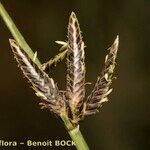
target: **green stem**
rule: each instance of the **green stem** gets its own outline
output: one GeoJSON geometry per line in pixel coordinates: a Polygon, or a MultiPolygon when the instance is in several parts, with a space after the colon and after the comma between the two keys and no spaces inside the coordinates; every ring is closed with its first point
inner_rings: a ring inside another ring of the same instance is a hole
{"type": "MultiPolygon", "coordinates": [[[[19,31],[14,23],[5,9],[1,3],[0,1],[0,14],[3,20],[7,26],[9,30],[13,36],[14,38],[25,52],[29,55],[29,56],[33,61],[34,57],[34,53],[25,40],[19,31]]],[[[75,143],[76,145],[77,150],[89,150],[89,149],[79,129],[79,127],[76,127],[74,128],[68,118],[67,115],[63,114],[62,113],[60,117],[62,118],[62,119],[67,129],[70,136],[75,143]]],[[[41,64],[37,57],[34,61],[38,66],[41,66],[41,64]]]]}
{"type": "Polygon", "coordinates": [[[78,149],[76,150],[89,150],[88,146],[82,135],[82,134],[79,129],[79,125],[75,127],[73,127],[67,116],[65,114],[61,114],[61,117],[64,122],[64,123],[67,128],[69,134],[72,139],[75,143],[76,148],[78,149]]]}
{"type": "Polygon", "coordinates": [[[69,131],[68,131],[70,136],[72,139],[76,144],[76,146],[77,150],[89,150],[88,146],[81,133],[79,129],[79,126],[77,126],[77,127],[69,131]]]}
{"type": "MultiPolygon", "coordinates": [[[[17,42],[22,48],[29,56],[31,58],[35,57],[34,56],[34,54],[32,50],[27,43],[24,38],[21,34],[19,30],[17,28],[13,21],[10,17],[9,15],[1,3],[0,1],[0,14],[3,20],[10,31],[12,35],[17,42]]],[[[39,60],[38,59],[37,57],[35,61],[35,62],[37,65],[41,65],[39,60]]]]}

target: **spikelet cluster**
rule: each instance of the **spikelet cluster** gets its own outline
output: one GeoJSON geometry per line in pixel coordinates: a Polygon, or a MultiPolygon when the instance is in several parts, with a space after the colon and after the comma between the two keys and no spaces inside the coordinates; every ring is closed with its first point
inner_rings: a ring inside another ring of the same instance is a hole
{"type": "Polygon", "coordinates": [[[70,120],[75,126],[79,121],[84,119],[85,117],[96,113],[102,105],[103,103],[108,101],[108,95],[111,93],[112,89],[110,88],[113,78],[114,69],[116,64],[116,59],[118,48],[119,41],[119,37],[117,37],[112,45],[109,49],[109,52],[105,59],[104,67],[101,73],[98,77],[97,81],[90,95],[85,99],[85,65],[84,44],[81,33],[80,27],[76,16],[73,11],[69,19],[68,30],[68,38],[67,42],[57,41],[57,43],[62,45],[61,52],[49,61],[43,64],[41,68],[34,63],[34,59],[29,58],[28,56],[14,40],[10,39],[10,44],[16,60],[18,63],[20,68],[25,76],[29,81],[35,91],[37,96],[41,98],[40,104],[41,108],[46,108],[53,112],[59,116],[60,116],[62,112],[65,112],[70,120]],[[57,85],[51,77],[46,73],[48,72],[65,58],[66,55],[67,63],[66,88],[67,89],[63,91],[58,89],[57,85]]]}

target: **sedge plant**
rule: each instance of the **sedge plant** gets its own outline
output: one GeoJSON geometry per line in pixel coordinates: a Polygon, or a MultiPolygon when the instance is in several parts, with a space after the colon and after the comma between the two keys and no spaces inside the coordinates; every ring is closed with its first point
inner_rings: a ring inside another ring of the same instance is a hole
{"type": "Polygon", "coordinates": [[[15,58],[18,63],[19,68],[20,68],[32,87],[36,94],[40,99],[39,105],[43,109],[48,109],[62,119],[67,130],[70,136],[75,143],[76,148],[79,150],[90,150],[80,131],[79,126],[79,122],[87,117],[97,113],[104,103],[108,101],[108,95],[113,91],[110,87],[113,79],[113,74],[116,63],[116,58],[118,50],[119,38],[118,35],[112,45],[108,50],[108,54],[106,56],[104,66],[100,74],[90,95],[86,99],[85,94],[85,64],[84,57],[85,59],[84,50],[85,47],[81,33],[80,27],[76,16],[74,12],[71,13],[69,20],[68,29],[67,42],[59,41],[55,42],[63,46],[60,49],[60,53],[53,58],[52,58],[47,62],[42,64],[37,57],[37,52],[34,53],[25,40],[14,23],[1,3],[0,4],[0,14],[5,23],[15,39],[9,39],[10,45],[15,58]],[[66,90],[60,90],[56,83],[50,75],[50,71],[60,63],[65,57],[67,63],[66,90]]]}

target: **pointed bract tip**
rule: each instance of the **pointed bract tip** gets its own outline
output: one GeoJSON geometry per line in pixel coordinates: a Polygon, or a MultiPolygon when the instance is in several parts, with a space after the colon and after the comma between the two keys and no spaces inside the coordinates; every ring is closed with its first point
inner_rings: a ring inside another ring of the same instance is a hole
{"type": "Polygon", "coordinates": [[[118,51],[119,41],[119,35],[117,35],[115,40],[114,41],[113,45],[112,46],[116,49],[114,50],[118,51]]]}
{"type": "Polygon", "coordinates": [[[67,43],[68,42],[60,41],[56,41],[54,42],[60,45],[66,45],[67,43]]]}
{"type": "Polygon", "coordinates": [[[37,57],[37,50],[34,54],[33,59],[33,61],[34,63],[37,57]]]}
{"type": "Polygon", "coordinates": [[[14,43],[14,39],[9,39],[9,43],[11,44],[14,43]]]}
{"type": "Polygon", "coordinates": [[[15,40],[13,39],[9,39],[9,42],[12,47],[15,47],[17,44],[15,40]]]}
{"type": "Polygon", "coordinates": [[[70,18],[76,18],[76,14],[73,12],[71,12],[70,18]]]}
{"type": "Polygon", "coordinates": [[[117,35],[116,40],[115,38],[114,45],[115,43],[118,47],[119,41],[119,35],[117,35]]]}

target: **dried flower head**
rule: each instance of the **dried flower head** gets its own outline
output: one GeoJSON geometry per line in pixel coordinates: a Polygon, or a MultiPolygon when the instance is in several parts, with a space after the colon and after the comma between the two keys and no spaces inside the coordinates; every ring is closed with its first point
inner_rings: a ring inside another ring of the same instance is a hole
{"type": "Polygon", "coordinates": [[[66,114],[72,123],[72,124],[76,125],[81,120],[88,116],[96,113],[103,103],[108,101],[108,96],[112,90],[110,86],[112,82],[114,69],[116,64],[116,59],[118,48],[119,41],[119,37],[116,38],[112,46],[108,49],[109,52],[105,59],[105,64],[103,70],[98,78],[94,88],[90,95],[89,95],[85,101],[85,73],[84,50],[84,44],[81,33],[78,21],[76,16],[74,12],[72,12],[69,20],[68,31],[68,42],[57,41],[57,43],[62,45],[60,54],[56,55],[53,59],[45,63],[39,68],[34,62],[34,57],[32,61],[28,56],[14,40],[10,39],[10,44],[16,60],[18,63],[20,68],[27,79],[28,79],[36,93],[41,99],[41,103],[40,101],[41,108],[47,108],[59,116],[60,116],[62,112],[66,114]],[[67,82],[65,91],[60,91],[57,86],[53,79],[46,73],[50,70],[65,58],[67,55],[67,73],[66,78],[67,82]]]}
{"type": "Polygon", "coordinates": [[[72,119],[76,122],[78,119],[83,105],[83,101],[85,96],[85,73],[84,54],[84,43],[82,40],[81,32],[80,29],[78,21],[76,17],[75,13],[71,13],[70,20],[69,18],[68,33],[68,43],[67,62],[67,85],[66,94],[69,105],[70,106],[71,114],[72,119]]]}
{"type": "Polygon", "coordinates": [[[53,79],[51,78],[36,65],[27,55],[19,46],[14,40],[10,39],[10,44],[15,58],[19,65],[18,65],[27,79],[28,79],[32,86],[32,87],[35,91],[37,96],[41,98],[42,102],[39,102],[43,109],[43,107],[49,108],[51,111],[59,115],[61,111],[61,110],[65,108],[65,103],[66,102],[62,101],[62,95],[59,91],[57,85],[55,84],[53,79]]]}
{"type": "Polygon", "coordinates": [[[84,104],[83,113],[83,117],[90,115],[95,114],[102,105],[104,103],[108,101],[108,96],[112,91],[112,89],[110,87],[112,82],[114,69],[116,64],[116,58],[118,50],[119,39],[118,35],[114,42],[112,46],[108,49],[109,51],[108,55],[106,55],[104,68],[103,69],[100,76],[98,78],[94,88],[90,95],[88,97],[85,103],[84,104]]]}

